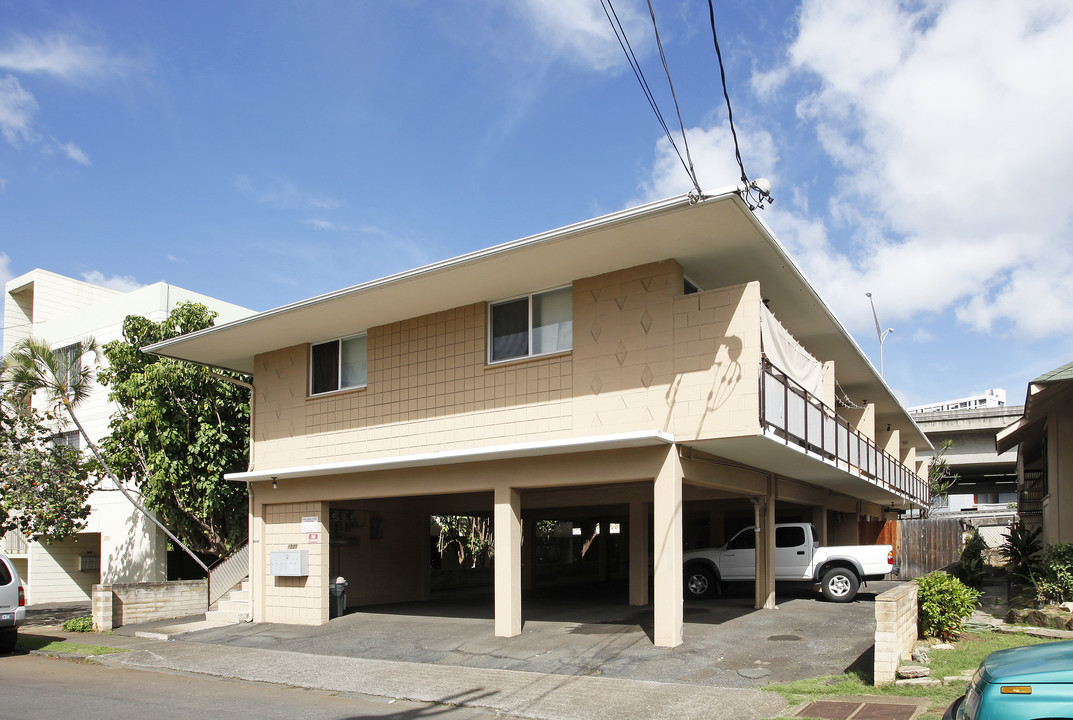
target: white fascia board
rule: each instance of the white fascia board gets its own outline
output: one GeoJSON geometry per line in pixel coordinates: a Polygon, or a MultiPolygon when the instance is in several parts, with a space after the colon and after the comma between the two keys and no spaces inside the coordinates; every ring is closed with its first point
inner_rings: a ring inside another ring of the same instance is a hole
{"type": "Polygon", "coordinates": [[[673,444],[675,440],[673,435],[657,431],[636,432],[574,438],[559,440],[512,444],[350,461],[224,474],[227,481],[244,482],[326,476],[366,472],[519,458],[673,444]]]}

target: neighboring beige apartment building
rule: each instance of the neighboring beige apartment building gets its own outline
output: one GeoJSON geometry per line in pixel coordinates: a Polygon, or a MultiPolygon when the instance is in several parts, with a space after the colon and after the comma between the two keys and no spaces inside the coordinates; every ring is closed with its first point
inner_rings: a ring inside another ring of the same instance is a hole
{"type": "MultiPolygon", "coordinates": [[[[27,601],[31,606],[65,602],[89,602],[92,584],[106,584],[162,581],[166,579],[166,537],[119,493],[106,479],[90,497],[91,513],[86,529],[64,541],[45,544],[11,531],[0,540],[0,550],[12,557],[26,585],[27,601]]],[[[122,338],[122,324],[127,315],[140,315],[155,321],[164,320],[179,301],[201,302],[219,313],[218,322],[232,321],[251,314],[250,310],[160,282],[126,293],[42,270],[38,268],[5,283],[3,352],[5,356],[21,339],[32,336],[48,341],[53,348],[62,348],[90,335],[102,345],[122,338]]],[[[108,434],[109,421],[114,409],[107,397],[107,389],[95,384],[88,399],[78,409],[79,419],[95,442],[108,434]]],[[[85,449],[85,444],[73,425],[65,420],[56,429],[58,440],[85,449]]]]}
{"type": "Polygon", "coordinates": [[[1042,527],[1041,540],[1047,543],[1073,543],[1073,361],[1029,382],[1023,416],[997,434],[996,447],[1000,454],[1016,448],[1018,485],[1018,512],[1027,527],[1042,527]]]}
{"type": "Polygon", "coordinates": [[[251,470],[228,477],[249,484],[253,621],[318,624],[329,620],[329,582],[339,574],[347,579],[350,606],[430,598],[429,515],[458,513],[489,516],[494,522],[494,633],[509,637],[522,631],[522,590],[534,585],[533,520],[568,513],[607,523],[622,532],[627,580],[623,603],[654,606],[654,643],[671,647],[683,641],[683,544],[720,542],[727,533],[754,522],[758,528],[757,607],[774,606],[774,522],[810,520],[831,543],[857,543],[858,520],[928,503],[924,466],[915,455],[928,441],[778,242],[734,191],[695,201],[683,196],[638,207],[278,308],[154,346],[152,352],[252,374],[255,391],[251,470]]]}

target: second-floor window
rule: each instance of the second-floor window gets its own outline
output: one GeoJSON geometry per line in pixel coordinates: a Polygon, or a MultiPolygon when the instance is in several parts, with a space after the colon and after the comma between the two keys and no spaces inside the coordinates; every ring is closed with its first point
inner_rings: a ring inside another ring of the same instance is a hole
{"type": "Polygon", "coordinates": [[[57,380],[65,386],[69,386],[70,383],[76,379],[81,369],[81,356],[79,352],[80,347],[77,343],[60,348],[57,352],[61,357],[61,365],[58,369],[57,380]]]}
{"type": "Polygon", "coordinates": [[[69,447],[76,450],[80,448],[80,436],[78,431],[71,431],[69,432],[64,432],[53,435],[52,440],[53,445],[57,447],[69,447]]]}
{"type": "Polygon", "coordinates": [[[489,306],[489,362],[497,362],[564,351],[572,349],[572,287],[565,287],[494,303],[489,306]]]}
{"type": "Polygon", "coordinates": [[[313,345],[311,349],[311,371],[310,392],[314,395],[367,386],[367,335],[360,335],[326,342],[313,345]]]}

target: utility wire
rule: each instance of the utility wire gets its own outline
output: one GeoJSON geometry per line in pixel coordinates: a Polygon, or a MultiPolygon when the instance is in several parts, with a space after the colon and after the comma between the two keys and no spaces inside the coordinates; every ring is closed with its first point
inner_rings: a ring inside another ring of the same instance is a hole
{"type": "Polygon", "coordinates": [[[718,59],[722,88],[728,111],[729,123],[734,143],[736,160],[741,172],[741,180],[748,192],[749,181],[743,164],[733,119],[733,113],[727,87],[725,71],[717,36],[714,14],[714,8],[712,0],[708,0],[710,21],[714,44],[718,59]]]}
{"type": "Polygon", "coordinates": [[[686,170],[699,196],[702,192],[698,182],[690,153],[685,129],[667,61],[662,45],[651,0],[648,0],[648,6],[657,45],[665,72],[679,122],[686,158],[686,170]]]}
{"type": "Polygon", "coordinates": [[[642,70],[611,0],[601,0],[601,5],[610,23],[618,41],[626,56],[631,68],[643,91],[647,100],[675,153],[697,189],[698,193],[700,192],[695,176],[692,170],[691,163],[687,163],[676,143],[659,108],[654,96],[642,70]]]}

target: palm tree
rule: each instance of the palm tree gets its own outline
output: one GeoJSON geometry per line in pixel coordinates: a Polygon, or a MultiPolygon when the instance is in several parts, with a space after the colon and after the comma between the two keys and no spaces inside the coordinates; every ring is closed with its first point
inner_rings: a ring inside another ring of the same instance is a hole
{"type": "Polygon", "coordinates": [[[56,350],[46,342],[31,337],[21,340],[0,363],[0,374],[10,386],[13,399],[24,407],[28,407],[34,394],[40,391],[55,408],[62,407],[76,427],[99,464],[116,487],[133,506],[167,535],[176,545],[180,547],[208,573],[208,566],[130,494],[102,457],[98,447],[89,436],[75,413],[75,407],[87,399],[92,388],[94,370],[101,357],[99,345],[93,337],[83,338],[73,345],[56,350]],[[93,365],[82,364],[82,357],[93,355],[93,365]]]}

